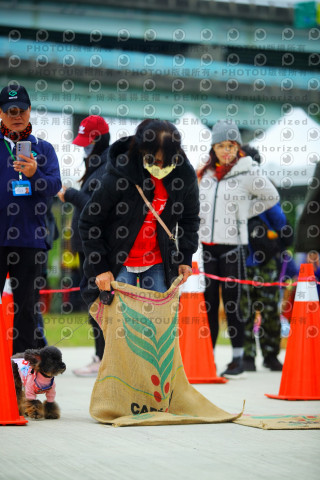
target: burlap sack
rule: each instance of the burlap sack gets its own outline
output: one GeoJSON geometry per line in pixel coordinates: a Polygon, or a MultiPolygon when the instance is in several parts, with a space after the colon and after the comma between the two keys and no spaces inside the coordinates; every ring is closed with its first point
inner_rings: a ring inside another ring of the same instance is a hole
{"type": "Polygon", "coordinates": [[[245,426],[259,428],[267,430],[305,430],[320,429],[320,415],[271,415],[257,416],[245,415],[238,419],[234,423],[245,426]]]}
{"type": "Polygon", "coordinates": [[[116,426],[133,425],[145,425],[230,422],[241,415],[232,415],[216,407],[189,384],[184,371],[180,354],[178,333],[179,293],[178,285],[182,278],[178,278],[167,292],[161,293],[142,289],[118,282],[113,282],[114,298],[111,306],[105,306],[97,299],[89,311],[103,330],[106,345],[105,351],[91,397],[90,414],[99,422],[112,424],[116,426]]]}

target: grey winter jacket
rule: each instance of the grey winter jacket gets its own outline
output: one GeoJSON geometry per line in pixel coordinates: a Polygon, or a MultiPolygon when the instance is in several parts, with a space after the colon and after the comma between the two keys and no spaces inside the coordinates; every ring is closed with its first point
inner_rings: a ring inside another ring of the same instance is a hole
{"type": "Polygon", "coordinates": [[[241,158],[219,182],[215,176],[213,170],[207,170],[201,180],[199,185],[200,195],[200,216],[201,220],[199,234],[201,242],[231,245],[248,245],[248,232],[247,223],[248,219],[259,214],[275,205],[279,200],[279,194],[269,179],[262,174],[262,170],[250,156],[241,158]]]}

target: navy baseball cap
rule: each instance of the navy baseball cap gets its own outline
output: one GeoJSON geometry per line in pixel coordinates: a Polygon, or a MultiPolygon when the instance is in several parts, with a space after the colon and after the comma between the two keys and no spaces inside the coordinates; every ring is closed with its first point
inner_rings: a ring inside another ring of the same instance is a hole
{"type": "Polygon", "coordinates": [[[9,85],[1,90],[0,97],[0,107],[5,114],[9,108],[13,107],[19,108],[23,110],[27,110],[31,106],[31,102],[28,94],[24,86],[14,84],[13,85],[9,85]]]}

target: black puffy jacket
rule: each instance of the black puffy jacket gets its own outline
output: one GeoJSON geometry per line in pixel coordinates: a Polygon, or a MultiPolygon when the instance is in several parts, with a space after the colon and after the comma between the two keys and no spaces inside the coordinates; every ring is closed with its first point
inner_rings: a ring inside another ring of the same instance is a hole
{"type": "MultiPolygon", "coordinates": [[[[80,215],[79,229],[86,258],[84,266],[85,277],[93,282],[96,276],[110,270],[116,278],[131,249],[144,221],[148,209],[135,186],[137,184],[142,188],[148,200],[152,203],[154,192],[154,185],[149,173],[144,169],[141,161],[126,161],[126,155],[132,137],[127,137],[116,142],[110,147],[106,173],[103,177],[100,188],[95,191],[80,215]]],[[[157,235],[165,272],[168,289],[177,274],[178,264],[184,264],[191,265],[192,255],[198,247],[199,211],[199,195],[196,174],[188,159],[184,159],[170,174],[162,180],[168,194],[168,200],[160,217],[174,234],[178,222],[179,230],[179,246],[180,256],[178,261],[172,261],[175,245],[158,222],[157,228],[157,235]]]]}
{"type": "Polygon", "coordinates": [[[298,220],[296,228],[295,249],[298,252],[308,252],[313,250],[320,251],[320,216],[319,212],[320,198],[320,162],[318,162],[314,170],[312,181],[309,186],[302,213],[298,220]]]}
{"type": "Polygon", "coordinates": [[[98,187],[106,168],[108,148],[101,155],[97,157],[97,163],[88,169],[85,181],[82,185],[80,190],[72,188],[67,189],[64,196],[65,201],[70,203],[75,207],[73,214],[71,227],[73,233],[71,239],[71,247],[74,252],[83,252],[83,248],[81,238],[79,233],[78,224],[81,212],[94,191],[98,187]]]}

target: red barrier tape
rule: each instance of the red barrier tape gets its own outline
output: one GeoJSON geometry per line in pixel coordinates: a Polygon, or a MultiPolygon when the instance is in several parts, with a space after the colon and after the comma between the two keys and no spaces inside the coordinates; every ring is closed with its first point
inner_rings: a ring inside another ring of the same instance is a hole
{"type": "Polygon", "coordinates": [[[80,287],[72,287],[74,288],[64,289],[50,289],[40,290],[39,292],[40,294],[57,293],[64,293],[71,292],[80,291],[80,287]]]}
{"type": "Polygon", "coordinates": [[[296,286],[297,282],[262,282],[251,280],[244,280],[228,277],[220,277],[215,275],[207,274],[206,274],[202,272],[198,272],[200,273],[207,277],[212,278],[212,279],[227,282],[234,282],[236,283],[250,285],[258,287],[264,286],[268,287],[275,286],[283,286],[281,287],[296,286]]]}
{"type": "MultiPolygon", "coordinates": [[[[216,275],[208,274],[199,270],[193,269],[193,274],[201,274],[209,278],[220,281],[231,282],[255,286],[257,287],[264,286],[268,287],[275,286],[287,287],[292,286],[296,286],[298,282],[290,282],[292,281],[284,282],[262,282],[251,280],[243,280],[235,278],[227,277],[221,277],[216,275]]],[[[308,277],[299,280],[302,281],[312,281],[320,285],[320,282],[315,282],[315,277],[308,277]]]]}
{"type": "MultiPolygon", "coordinates": [[[[229,282],[234,282],[236,283],[250,285],[258,287],[264,286],[267,287],[275,286],[286,287],[291,287],[296,286],[298,282],[262,282],[251,280],[243,280],[235,278],[229,277],[222,277],[215,275],[205,273],[199,270],[193,269],[193,274],[201,274],[209,278],[220,281],[229,282]]],[[[62,293],[66,293],[71,292],[80,291],[80,287],[72,287],[74,288],[62,289],[52,289],[40,290],[39,294],[62,293]]],[[[314,277],[301,278],[300,281],[307,281],[311,282],[312,281],[316,283],[316,284],[320,284],[320,282],[316,282],[314,277]]]]}

